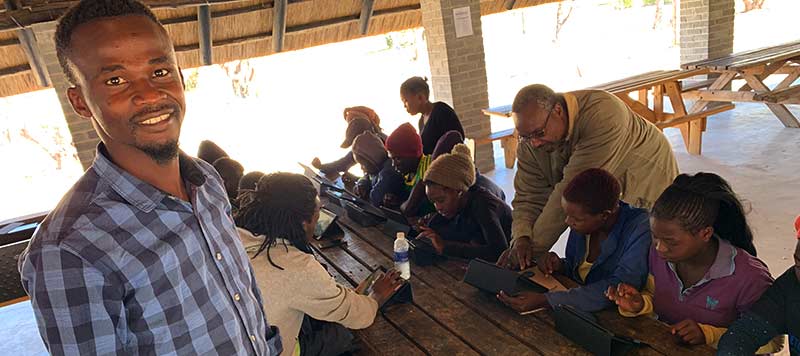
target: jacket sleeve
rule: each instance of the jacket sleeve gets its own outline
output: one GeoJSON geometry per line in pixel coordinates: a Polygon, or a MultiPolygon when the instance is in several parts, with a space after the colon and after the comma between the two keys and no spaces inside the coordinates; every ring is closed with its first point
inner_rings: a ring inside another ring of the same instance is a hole
{"type": "MultiPolygon", "coordinates": [[[[548,182],[539,163],[533,154],[533,147],[529,144],[521,144],[518,151],[517,172],[514,179],[515,194],[512,204],[512,238],[516,239],[524,236],[533,237],[533,230],[534,224],[540,216],[554,188],[548,182]]],[[[566,225],[562,223],[564,230],[566,225]]]]}
{"type": "MultiPolygon", "coordinates": [[[[717,356],[726,356],[753,355],[763,345],[767,344],[771,340],[786,330],[780,329],[755,313],[747,312],[730,326],[719,341],[717,356]]],[[[786,318],[781,313],[775,315],[780,318],[786,318]]]]}
{"type": "Polygon", "coordinates": [[[370,193],[370,199],[373,205],[377,206],[381,206],[383,203],[384,196],[389,193],[394,194],[404,201],[408,198],[408,193],[404,188],[404,180],[398,173],[382,170],[377,177],[377,182],[374,184],[370,193]]]}
{"type": "Polygon", "coordinates": [[[444,253],[447,255],[453,255],[465,258],[480,258],[489,261],[496,261],[502,252],[507,249],[508,245],[502,224],[496,210],[491,208],[488,204],[477,204],[471,215],[476,219],[480,227],[481,233],[487,244],[465,243],[444,240],[444,253]]]}
{"type": "Polygon", "coordinates": [[[624,143],[625,134],[628,130],[626,123],[630,114],[624,103],[613,101],[609,98],[596,101],[596,106],[582,114],[581,123],[575,123],[583,126],[572,128],[580,131],[577,135],[573,134],[571,139],[575,139],[572,153],[563,169],[562,180],[553,186],[552,193],[542,203],[544,207],[534,224],[532,233],[534,249],[540,254],[548,251],[557,240],[566,227],[564,222],[565,216],[560,204],[562,194],[567,184],[578,174],[589,168],[601,168],[611,172],[616,172],[621,164],[629,149],[624,143]]]}
{"type": "Polygon", "coordinates": [[[339,159],[330,163],[326,163],[321,166],[320,171],[325,174],[337,174],[348,171],[352,167],[356,164],[351,151],[349,151],[346,155],[339,159]]]}
{"type": "Polygon", "coordinates": [[[378,309],[378,304],[372,297],[361,295],[350,289],[339,284],[333,279],[319,262],[314,259],[313,255],[308,255],[306,265],[298,271],[303,275],[298,277],[305,288],[293,298],[289,306],[308,315],[313,318],[320,320],[338,323],[350,329],[362,329],[370,326],[373,322],[378,309]]]}
{"type": "Polygon", "coordinates": [[[649,222],[645,219],[641,219],[636,228],[631,232],[632,236],[628,237],[629,243],[625,245],[619,261],[612,274],[604,278],[580,287],[561,292],[552,292],[545,294],[551,306],[562,304],[571,305],[579,309],[590,312],[598,311],[614,305],[605,295],[609,286],[625,283],[638,289],[642,288],[646,280],[648,272],[648,257],[651,241],[649,222]]]}

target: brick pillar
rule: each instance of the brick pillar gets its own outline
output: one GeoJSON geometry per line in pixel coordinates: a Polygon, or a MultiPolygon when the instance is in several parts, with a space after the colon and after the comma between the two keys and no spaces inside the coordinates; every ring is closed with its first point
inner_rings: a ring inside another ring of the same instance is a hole
{"type": "MultiPolygon", "coordinates": [[[[421,0],[422,21],[425,32],[432,77],[432,88],[435,99],[449,103],[455,110],[461,120],[467,137],[475,138],[488,136],[491,132],[490,119],[480,110],[488,107],[488,91],[484,50],[480,14],[480,0],[421,0]],[[471,16],[472,34],[457,39],[455,27],[454,9],[469,7],[471,16]]],[[[493,149],[491,143],[476,147],[475,157],[476,165],[483,172],[494,169],[493,149]]]]}
{"type": "Polygon", "coordinates": [[[724,56],[732,53],[733,49],[735,8],[734,0],[680,0],[680,47],[681,63],[714,58],[724,56]]]}
{"type": "Polygon", "coordinates": [[[92,164],[96,151],[96,145],[100,140],[94,129],[90,120],[78,116],[74,111],[67,97],[66,93],[70,85],[59,64],[56,54],[54,38],[56,26],[55,22],[32,25],[36,37],[38,46],[43,58],[52,84],[56,92],[70,132],[72,137],[72,142],[75,147],[82,166],[86,169],[92,164]]]}

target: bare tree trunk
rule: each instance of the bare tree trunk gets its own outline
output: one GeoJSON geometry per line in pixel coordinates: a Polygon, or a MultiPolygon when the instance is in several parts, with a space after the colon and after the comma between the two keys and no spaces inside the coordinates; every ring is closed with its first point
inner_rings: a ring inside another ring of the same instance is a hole
{"type": "Polygon", "coordinates": [[[554,44],[558,42],[560,32],[566,22],[570,16],[573,10],[574,0],[570,0],[569,9],[564,16],[563,10],[564,12],[563,5],[566,1],[559,2],[558,4],[556,22],[555,35],[553,40],[554,44]]]}
{"type": "Polygon", "coordinates": [[[652,28],[654,30],[657,28],[661,21],[662,17],[662,13],[663,1],[665,0],[657,0],[655,4],[656,6],[655,16],[654,21],[652,28]]]}

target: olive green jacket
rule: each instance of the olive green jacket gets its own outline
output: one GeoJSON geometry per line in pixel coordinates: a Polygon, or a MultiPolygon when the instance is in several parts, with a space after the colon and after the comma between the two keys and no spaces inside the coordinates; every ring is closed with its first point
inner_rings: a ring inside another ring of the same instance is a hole
{"type": "Polygon", "coordinates": [[[569,124],[565,142],[552,152],[534,148],[530,143],[521,143],[518,148],[518,168],[514,182],[516,193],[512,203],[513,209],[512,235],[514,239],[524,236],[532,237],[537,256],[548,251],[567,227],[563,210],[560,203],[563,190],[573,177],[589,168],[603,168],[619,179],[622,190],[621,199],[636,207],[649,209],[658,197],[678,174],[678,168],[670,143],[658,128],[631,110],[623,101],[608,92],[596,90],[586,90],[565,93],[569,124]]]}

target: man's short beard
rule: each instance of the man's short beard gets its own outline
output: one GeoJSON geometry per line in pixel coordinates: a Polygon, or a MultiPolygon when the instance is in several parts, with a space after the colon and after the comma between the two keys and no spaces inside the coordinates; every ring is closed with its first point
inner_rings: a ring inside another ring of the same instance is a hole
{"type": "Polygon", "coordinates": [[[164,165],[174,159],[178,156],[179,145],[177,140],[172,140],[167,142],[159,144],[143,145],[137,145],[138,150],[139,149],[155,161],[158,165],[164,165]]]}

